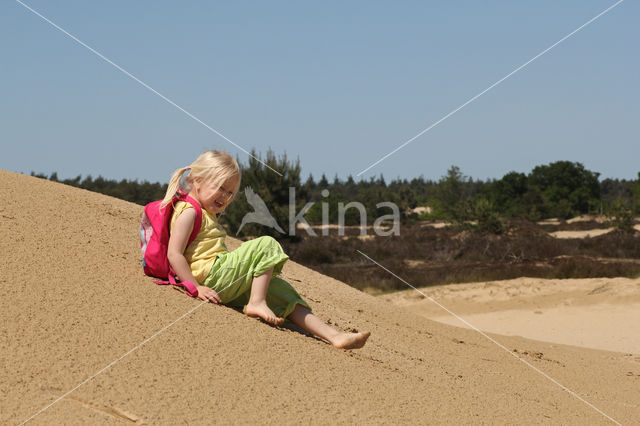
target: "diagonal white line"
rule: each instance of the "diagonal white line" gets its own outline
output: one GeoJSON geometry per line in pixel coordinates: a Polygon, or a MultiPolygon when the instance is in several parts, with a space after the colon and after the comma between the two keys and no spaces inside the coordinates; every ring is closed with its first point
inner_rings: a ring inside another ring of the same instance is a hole
{"type": "Polygon", "coordinates": [[[191,118],[231,144],[243,152],[256,160],[277,174],[283,176],[282,174],[265,163],[212,127],[194,115],[141,80],[99,52],[94,49],[47,18],[20,0],[14,0],[19,4],[39,17],[67,36],[93,53],[100,58],[120,71],[176,108],[191,118]]]}
{"type": "MultiPolygon", "coordinates": [[[[203,302],[193,308],[171,323],[161,329],[148,338],[144,340],[136,346],[110,363],[88,378],[70,390],[65,393],[49,404],[41,409],[30,417],[19,424],[21,426],[30,421],[63,399],[70,394],[113,366],[120,361],[135,351],[161,334],[165,331],[185,318],[193,312],[209,302],[207,301],[201,301],[203,302]]],[[[237,279],[229,284],[221,290],[217,292],[219,294],[244,277],[244,274],[237,279]]]]}
{"type": "Polygon", "coordinates": [[[468,105],[510,77],[531,63],[551,50],[555,47],[581,30],[623,2],[625,0],[620,0],[597,15],[541,52],[479,93],[420,132],[363,170],[355,176],[359,176],[366,172],[415,140],[468,105]]]}
{"type": "Polygon", "coordinates": [[[127,356],[135,351],[165,331],[208,302],[204,300],[202,303],[193,308],[171,323],[164,327],[118,358],[76,386],[59,397],[51,403],[44,407],[27,419],[19,424],[22,425],[28,422],[64,398],[102,373],[107,370],[127,356]]]}
{"type": "Polygon", "coordinates": [[[590,407],[609,420],[616,424],[621,425],[620,423],[589,402],[584,399],[576,393],[560,383],[546,373],[539,369],[529,362],[515,354],[503,345],[479,329],[444,306],[434,299],[424,293],[417,288],[382,265],[361,251],[356,249],[357,252],[405,284],[413,289],[432,302],[481,335],[502,349],[510,355],[522,362],[529,367],[577,399],[590,407]]]}

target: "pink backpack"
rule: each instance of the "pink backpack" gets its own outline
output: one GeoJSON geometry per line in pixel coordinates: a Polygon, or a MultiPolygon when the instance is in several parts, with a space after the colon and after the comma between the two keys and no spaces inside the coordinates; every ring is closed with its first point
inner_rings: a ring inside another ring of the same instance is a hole
{"type": "Polygon", "coordinates": [[[184,287],[187,294],[192,297],[197,297],[198,293],[196,286],[189,281],[183,282],[179,281],[168,260],[167,253],[168,249],[170,224],[174,209],[174,202],[179,201],[187,202],[193,206],[196,212],[193,230],[189,238],[187,246],[193,241],[200,230],[202,221],[202,211],[198,201],[180,191],[173,199],[171,203],[164,207],[161,206],[161,200],[149,203],[145,206],[141,221],[140,236],[143,270],[146,275],[163,279],[167,281],[155,281],[156,284],[170,284],[184,287]]]}

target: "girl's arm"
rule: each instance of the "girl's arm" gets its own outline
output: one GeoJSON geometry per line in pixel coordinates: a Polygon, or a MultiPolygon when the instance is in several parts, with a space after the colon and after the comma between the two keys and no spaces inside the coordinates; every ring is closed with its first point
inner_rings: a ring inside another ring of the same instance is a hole
{"type": "Polygon", "coordinates": [[[217,293],[212,289],[208,287],[199,285],[199,283],[193,275],[189,264],[184,256],[184,252],[186,248],[189,237],[193,229],[196,214],[194,209],[186,209],[177,218],[172,228],[169,241],[167,256],[171,266],[181,281],[189,281],[196,285],[198,292],[198,298],[202,300],[208,300],[219,304],[221,301],[217,293]]]}

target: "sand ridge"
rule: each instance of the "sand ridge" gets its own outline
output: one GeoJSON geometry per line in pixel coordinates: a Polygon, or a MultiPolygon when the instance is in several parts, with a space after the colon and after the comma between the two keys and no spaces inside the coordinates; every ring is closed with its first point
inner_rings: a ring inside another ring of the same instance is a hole
{"type": "MultiPolygon", "coordinates": [[[[342,351],[291,328],[273,328],[227,307],[204,305],[171,288],[157,286],[141,272],[137,237],[141,206],[24,175],[0,171],[0,193],[5,201],[0,208],[0,246],[3,256],[0,278],[4,292],[1,304],[0,359],[0,424],[19,424],[188,312],[193,312],[34,418],[30,424],[145,423],[149,424],[254,422],[267,423],[489,423],[575,423],[606,424],[610,421],[475,332],[434,322],[384,300],[373,297],[290,261],[283,273],[309,302],[317,315],[344,330],[371,330],[372,336],[366,347],[358,351],[342,351]]],[[[640,356],[586,349],[495,335],[495,339],[622,423],[636,423],[640,417],[640,356]]],[[[230,239],[231,248],[239,243],[230,239]]]]}

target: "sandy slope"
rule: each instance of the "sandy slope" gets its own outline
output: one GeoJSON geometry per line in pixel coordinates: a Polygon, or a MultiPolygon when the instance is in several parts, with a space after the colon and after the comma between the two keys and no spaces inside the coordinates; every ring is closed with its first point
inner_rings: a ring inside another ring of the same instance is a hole
{"type": "Polygon", "coordinates": [[[2,262],[0,277],[2,288],[0,339],[0,424],[16,424],[28,419],[69,391],[76,389],[34,418],[31,424],[144,423],[162,424],[231,422],[292,423],[296,422],[419,423],[504,423],[605,424],[611,421],[514,357],[518,355],[621,423],[637,423],[640,419],[640,356],[551,344],[514,337],[494,336],[509,352],[504,351],[475,332],[434,322],[381,299],[374,298],[292,262],[287,265],[284,274],[311,304],[318,315],[343,329],[369,329],[373,333],[368,345],[361,351],[341,351],[294,330],[273,328],[231,309],[198,302],[170,288],[156,286],[140,272],[137,233],[141,206],[30,177],[0,171],[0,222],[2,262]]]}
{"type": "Polygon", "coordinates": [[[452,315],[432,301],[415,291],[405,291],[383,296],[386,300],[425,317],[448,324],[471,328],[469,324],[482,330],[507,335],[516,335],[538,340],[634,354],[640,355],[640,279],[614,278],[579,279],[560,279],[520,278],[518,279],[480,283],[436,286],[420,289],[421,293],[431,298],[460,317],[452,315]]]}

